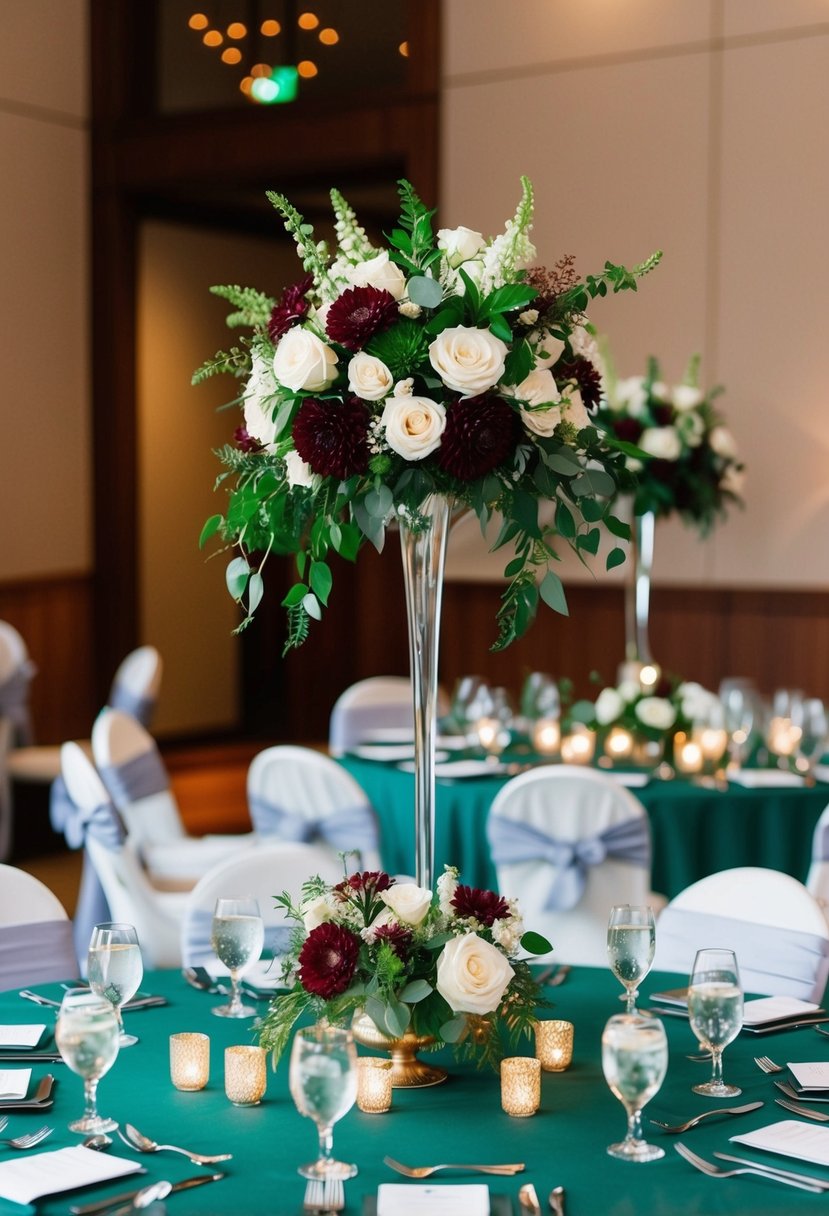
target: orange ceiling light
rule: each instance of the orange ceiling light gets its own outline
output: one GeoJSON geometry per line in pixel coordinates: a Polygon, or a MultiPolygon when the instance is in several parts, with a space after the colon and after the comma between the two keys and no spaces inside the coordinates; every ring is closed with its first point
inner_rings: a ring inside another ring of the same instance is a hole
{"type": "Polygon", "coordinates": [[[336,45],[339,41],[339,34],[333,27],[325,27],[320,31],[318,36],[319,40],[323,45],[330,46],[336,45]]]}
{"type": "Polygon", "coordinates": [[[209,23],[208,17],[202,13],[193,13],[188,20],[188,24],[189,28],[198,31],[204,30],[208,27],[209,23]]]}
{"type": "Polygon", "coordinates": [[[315,63],[310,60],[301,60],[297,65],[297,71],[300,77],[306,79],[310,79],[314,77],[318,74],[318,69],[315,63]]]}
{"type": "Polygon", "coordinates": [[[300,28],[304,30],[309,31],[317,29],[320,24],[320,20],[313,12],[305,11],[298,18],[297,23],[300,28]]]}
{"type": "Polygon", "coordinates": [[[226,30],[227,36],[233,40],[240,40],[246,37],[248,31],[246,26],[241,22],[233,22],[228,25],[226,30]]]}
{"type": "Polygon", "coordinates": [[[254,79],[252,75],[247,75],[240,81],[239,88],[246,96],[250,95],[254,79]]]}
{"type": "Polygon", "coordinates": [[[280,22],[274,19],[265,19],[260,26],[260,31],[263,36],[268,37],[273,37],[278,36],[282,29],[280,22]]]}
{"type": "Polygon", "coordinates": [[[208,30],[203,36],[203,41],[206,46],[213,48],[223,45],[224,38],[220,31],[216,30],[208,30]]]}
{"type": "Polygon", "coordinates": [[[399,44],[398,51],[401,56],[407,58],[409,57],[409,46],[408,41],[405,41],[399,44]]]}
{"type": "Polygon", "coordinates": [[[250,74],[254,79],[268,77],[272,71],[271,65],[264,63],[257,63],[251,70],[250,74]]]}
{"type": "Polygon", "coordinates": [[[229,65],[236,65],[240,63],[242,58],[242,53],[238,48],[232,47],[228,47],[222,52],[221,57],[222,62],[229,65]]]}

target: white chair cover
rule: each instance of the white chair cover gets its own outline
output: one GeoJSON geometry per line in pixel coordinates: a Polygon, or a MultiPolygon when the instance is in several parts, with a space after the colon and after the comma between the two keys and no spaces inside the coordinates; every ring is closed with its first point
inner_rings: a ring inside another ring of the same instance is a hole
{"type": "Polygon", "coordinates": [[[12,725],[9,719],[0,714],[0,863],[9,857],[11,852],[13,829],[13,816],[11,794],[11,785],[8,767],[8,759],[11,748],[12,732],[12,725]]]}
{"type": "Polygon", "coordinates": [[[256,833],[262,837],[309,843],[313,841],[326,845],[331,856],[343,851],[358,851],[360,860],[350,868],[373,870],[381,868],[377,819],[365,793],[357,781],[334,760],[312,749],[293,746],[274,746],[255,756],[248,770],[247,789],[251,817],[256,833]]]}
{"type": "Polygon", "coordinates": [[[0,865],[0,988],[5,989],[70,979],[78,975],[72,941],[71,926],[64,908],[54,894],[39,880],[25,872],[7,865],[0,865]]]}
{"type": "Polygon", "coordinates": [[[163,665],[159,651],[154,646],[144,645],[130,652],[120,664],[114,676],[108,699],[108,706],[130,714],[145,727],[149,727],[157,702],[160,689],[163,665]]]}
{"type": "Polygon", "coordinates": [[[824,910],[824,914],[829,918],[829,805],[822,813],[815,827],[813,835],[811,863],[806,882],[807,888],[824,910]]]}
{"type": "Polygon", "coordinates": [[[0,620],[0,715],[10,720],[13,728],[12,746],[30,745],[34,740],[28,702],[29,685],[36,671],[35,665],[31,662],[24,640],[17,630],[7,622],[0,620]]]}
{"type": "MultiPolygon", "coordinates": [[[[393,676],[368,677],[352,685],[339,696],[332,710],[329,729],[329,752],[334,757],[341,756],[363,742],[372,730],[380,728],[407,729],[414,732],[412,688],[410,678],[393,676]]],[[[438,715],[448,713],[449,702],[443,690],[438,689],[438,715]]]]}
{"type": "Polygon", "coordinates": [[[643,805],[625,788],[606,775],[575,766],[542,767],[514,778],[501,789],[492,804],[487,825],[499,891],[509,898],[519,898],[525,925],[543,934],[553,943],[555,961],[606,967],[607,922],[612,905],[621,903],[653,904],[650,888],[650,840],[647,816],[643,805]],[[508,839],[510,821],[516,825],[516,835],[525,828],[549,839],[556,857],[555,864],[543,859],[541,844],[532,860],[499,861],[499,855],[510,855],[501,843],[501,853],[491,845],[508,839]],[[576,905],[564,911],[550,907],[552,887],[559,878],[561,844],[568,847],[575,867],[580,870],[584,888],[576,905]],[[615,833],[628,834],[633,828],[636,861],[618,859],[609,845],[595,848],[592,842],[615,833]],[[591,841],[579,857],[580,848],[591,841]]]}
{"type": "Polygon", "coordinates": [[[343,877],[341,864],[329,851],[318,846],[298,843],[266,843],[218,866],[203,877],[189,894],[182,924],[181,952],[184,966],[210,965],[215,970],[217,962],[210,944],[212,916],[217,899],[250,896],[257,899],[265,927],[265,952],[278,956],[287,950],[294,923],[286,920],[283,908],[274,906],[274,896],[288,890],[296,904],[300,902],[302,883],[316,874],[334,884],[343,877]]]}

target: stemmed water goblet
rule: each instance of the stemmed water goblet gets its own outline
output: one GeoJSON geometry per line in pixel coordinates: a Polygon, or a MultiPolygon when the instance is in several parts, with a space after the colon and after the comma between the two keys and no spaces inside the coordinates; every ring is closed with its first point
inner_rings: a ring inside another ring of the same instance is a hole
{"type": "Polygon", "coordinates": [[[111,1002],[91,992],[74,990],[65,994],[59,1011],[55,1033],[55,1040],[61,1056],[70,1069],[83,1078],[85,1106],[83,1117],[69,1124],[69,1130],[86,1135],[111,1132],[119,1127],[117,1121],[98,1115],[96,1102],[98,1082],[110,1069],[119,1051],[119,1023],[115,1008],[111,1002]]]}
{"type": "Polygon", "coordinates": [[[653,910],[650,906],[622,904],[613,906],[609,918],[607,934],[607,950],[610,968],[626,989],[619,999],[625,1001],[627,1014],[634,1014],[639,982],[645,978],[650,970],[655,952],[655,926],[653,910]]]}
{"type": "Polygon", "coordinates": [[[712,1053],[712,1076],[710,1081],[692,1087],[694,1092],[711,1097],[733,1097],[742,1093],[741,1088],[722,1082],[722,1054],[724,1049],[739,1033],[743,1020],[743,996],[736,956],[732,950],[707,948],[697,951],[688,989],[688,1010],[691,1029],[703,1047],[712,1053]]]}
{"type": "Polygon", "coordinates": [[[668,1061],[667,1039],[663,1024],[659,1019],[636,1014],[617,1014],[609,1019],[602,1036],[602,1065],[605,1078],[613,1093],[625,1107],[629,1119],[625,1139],[607,1147],[608,1155],[635,1162],[649,1162],[665,1156],[662,1148],[648,1143],[642,1138],[641,1110],[660,1088],[666,1074],[668,1061]]]}
{"type": "Polygon", "coordinates": [[[264,928],[257,901],[251,897],[238,898],[217,898],[212,922],[211,945],[218,958],[229,970],[231,981],[231,996],[229,1004],[212,1008],[212,1013],[218,1016],[236,1018],[252,1016],[258,1011],[252,1006],[243,1004],[240,995],[240,980],[243,973],[260,958],[264,942],[264,928]]]}
{"type": "Polygon", "coordinates": [[[299,1174],[310,1179],[347,1179],[356,1175],[358,1166],[333,1159],[333,1126],[355,1103],[357,1092],[357,1061],[356,1050],[351,1031],[318,1022],[316,1026],[298,1029],[293,1040],[289,1072],[289,1088],[295,1104],[301,1114],[314,1120],[319,1133],[319,1155],[317,1160],[298,1167],[299,1174]]]}
{"type": "Polygon", "coordinates": [[[756,696],[739,681],[723,681],[720,688],[720,698],[723,709],[725,727],[728,733],[728,770],[732,773],[738,773],[748,759],[752,743],[752,731],[756,724],[756,696]]]}
{"type": "Polygon", "coordinates": [[[130,1047],[138,1042],[137,1037],[124,1032],[122,1012],[123,1005],[135,995],[143,977],[143,963],[136,930],[132,925],[114,922],[105,922],[94,926],[89,946],[87,960],[87,976],[91,990],[112,1005],[116,1013],[119,1026],[119,1048],[130,1047]]]}
{"type": "Polygon", "coordinates": [[[803,774],[808,782],[814,782],[814,768],[822,759],[829,737],[829,715],[823,701],[817,698],[806,698],[802,702],[797,713],[793,715],[793,723],[800,728],[801,732],[796,751],[796,769],[803,774]]]}

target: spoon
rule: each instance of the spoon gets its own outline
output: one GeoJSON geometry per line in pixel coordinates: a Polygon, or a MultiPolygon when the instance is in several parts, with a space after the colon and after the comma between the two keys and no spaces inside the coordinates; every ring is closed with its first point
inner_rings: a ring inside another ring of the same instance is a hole
{"type": "Polygon", "coordinates": [[[557,1216],[564,1216],[564,1204],[565,1192],[564,1187],[559,1185],[551,1190],[548,1200],[551,1211],[557,1216]]]}
{"type": "Polygon", "coordinates": [[[541,1216],[541,1207],[535,1187],[532,1183],[526,1183],[520,1188],[518,1193],[519,1203],[522,1209],[532,1214],[532,1216],[541,1216]]]}
{"type": "Polygon", "coordinates": [[[132,1124],[125,1124],[126,1136],[119,1129],[118,1133],[120,1138],[131,1147],[142,1152],[156,1152],[166,1150],[177,1152],[189,1158],[193,1163],[201,1165],[211,1164],[231,1159],[233,1154],[209,1155],[202,1155],[180,1147],[166,1144],[159,1144],[140,1133],[132,1124]]]}
{"type": "Polygon", "coordinates": [[[103,1133],[89,1135],[84,1139],[82,1146],[96,1151],[100,1151],[107,1148],[112,1145],[113,1141],[111,1137],[103,1133]]]}
{"type": "Polygon", "coordinates": [[[107,1216],[126,1216],[133,1211],[144,1209],[156,1201],[166,1198],[172,1190],[172,1184],[166,1180],[162,1180],[145,1187],[138,1191],[131,1202],[110,1212],[107,1216]]]}

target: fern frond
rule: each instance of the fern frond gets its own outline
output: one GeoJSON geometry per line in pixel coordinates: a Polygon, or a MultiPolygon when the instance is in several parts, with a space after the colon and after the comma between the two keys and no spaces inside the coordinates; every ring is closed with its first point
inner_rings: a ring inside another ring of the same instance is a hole
{"type": "Polygon", "coordinates": [[[255,289],[231,285],[210,287],[211,293],[229,302],[237,311],[230,314],[225,323],[231,328],[248,327],[253,329],[264,328],[267,324],[274,305],[274,299],[255,289]]]}
{"type": "Polygon", "coordinates": [[[248,375],[251,368],[251,362],[249,352],[238,347],[233,347],[227,352],[219,351],[192,374],[191,384],[195,386],[218,374],[230,374],[240,378],[248,375]]]}

